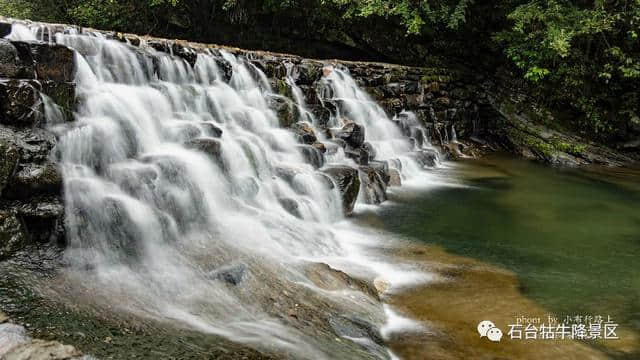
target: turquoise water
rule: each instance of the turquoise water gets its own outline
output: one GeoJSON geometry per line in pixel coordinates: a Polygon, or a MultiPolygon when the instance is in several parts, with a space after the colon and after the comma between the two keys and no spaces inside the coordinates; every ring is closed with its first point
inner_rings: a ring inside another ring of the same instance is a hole
{"type": "Polygon", "coordinates": [[[451,252],[499,265],[517,273],[521,280],[522,292],[561,317],[568,315],[609,315],[614,321],[640,331],[640,172],[631,170],[559,170],[526,161],[499,157],[453,164],[449,169],[440,169],[433,172],[446,182],[458,182],[460,186],[437,186],[428,190],[404,191],[390,195],[391,202],[375,214],[361,214],[361,219],[392,232],[420,241],[439,245],[451,252]]]}

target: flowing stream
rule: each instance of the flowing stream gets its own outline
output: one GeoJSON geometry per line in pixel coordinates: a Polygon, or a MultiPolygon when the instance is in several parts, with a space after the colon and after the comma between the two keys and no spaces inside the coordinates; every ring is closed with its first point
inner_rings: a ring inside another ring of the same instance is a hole
{"type": "MultiPolygon", "coordinates": [[[[103,297],[116,308],[142,316],[172,321],[260,348],[274,349],[313,359],[353,356],[347,345],[338,345],[328,336],[314,336],[312,327],[295,325],[265,308],[269,300],[288,289],[305,289],[320,304],[328,300],[343,314],[360,314],[380,328],[388,320],[378,302],[352,292],[323,290],[311,281],[306,270],[309,263],[319,262],[367,278],[378,278],[390,287],[427,280],[430,276],[407,265],[392,265],[378,259],[365,249],[385,239],[364,232],[344,218],[338,187],[305,157],[292,131],[279,127],[279,120],[269,103],[279,96],[272,90],[265,74],[248,60],[220,49],[200,52],[193,68],[183,59],[143,45],[136,47],[95,34],[57,33],[15,24],[10,39],[33,41],[47,34],[48,39],[75,49],[77,96],[80,104],[73,123],[61,123],[53,105],[48,107],[48,125],[60,137],[53,154],[63,170],[68,244],[65,257],[70,266],[65,276],[97,297],[103,297]],[[238,276],[243,286],[231,286],[217,277],[238,276]],[[222,65],[231,69],[231,78],[224,78],[222,65]]],[[[328,75],[322,81],[322,99],[339,105],[329,125],[337,129],[350,120],[363,126],[376,160],[386,160],[407,182],[421,176],[421,167],[410,154],[422,145],[413,144],[375,102],[361,89],[344,69],[327,68],[328,75]]],[[[288,77],[298,109],[316,130],[318,122],[307,109],[299,88],[288,77]]],[[[355,166],[340,148],[323,159],[322,163],[355,166]]],[[[386,308],[388,317],[411,323],[386,308]]]]}

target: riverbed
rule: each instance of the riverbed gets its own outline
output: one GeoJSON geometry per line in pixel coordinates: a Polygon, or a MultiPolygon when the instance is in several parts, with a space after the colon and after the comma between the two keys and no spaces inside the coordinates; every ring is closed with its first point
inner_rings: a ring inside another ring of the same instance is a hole
{"type": "Polygon", "coordinates": [[[380,208],[360,211],[357,217],[359,222],[407,239],[407,246],[395,252],[399,256],[428,264],[431,271],[441,275],[442,280],[400,291],[391,297],[390,302],[412,317],[431,325],[429,333],[396,339],[392,348],[404,358],[422,358],[426,352],[437,358],[551,358],[638,358],[640,349],[638,339],[640,327],[640,264],[637,260],[640,252],[640,172],[632,169],[558,169],[504,156],[490,156],[479,160],[470,160],[446,165],[431,172],[437,185],[427,188],[410,186],[391,192],[389,202],[380,208]],[[600,317],[619,325],[616,330],[617,340],[606,339],[574,341],[555,339],[511,340],[507,334],[510,324],[516,324],[519,318],[529,321],[536,319],[548,324],[550,315],[560,322],[574,322],[579,315],[582,322],[600,317]],[[474,327],[482,320],[492,320],[506,334],[498,345],[481,338],[474,327]]]}

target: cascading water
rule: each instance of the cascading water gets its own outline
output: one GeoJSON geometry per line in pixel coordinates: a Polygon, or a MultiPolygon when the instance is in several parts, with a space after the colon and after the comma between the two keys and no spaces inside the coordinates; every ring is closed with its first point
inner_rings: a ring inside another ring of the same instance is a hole
{"type": "MultiPolygon", "coordinates": [[[[344,357],[342,346],[327,345],[308,329],[299,329],[265,309],[265,302],[287,286],[302,286],[321,298],[330,295],[310,282],[303,268],[311,261],[325,261],[348,268],[350,264],[374,275],[397,276],[399,270],[366,258],[357,245],[368,237],[344,224],[340,194],[332,181],[306,161],[292,132],[282,128],[268,100],[273,94],[265,74],[248,61],[221,50],[199,52],[193,67],[183,59],[142,45],[138,48],[99,36],[69,32],[47,36],[76,50],[76,85],[80,104],[74,123],[63,123],[55,111],[48,111],[49,127],[60,136],[54,153],[63,171],[68,245],[65,255],[71,265],[67,275],[84,286],[114,300],[118,307],[144,316],[173,321],[259,347],[276,348],[308,359],[344,357]],[[211,278],[222,269],[236,268],[247,285],[237,288],[211,278]],[[225,79],[219,64],[231,67],[231,79],[225,79]]],[[[374,148],[376,160],[389,160],[406,177],[417,176],[421,166],[408,155],[416,148],[347,73],[334,67],[323,81],[328,95],[322,100],[336,102],[338,111],[329,124],[336,128],[351,120],[365,127],[366,139],[374,148]]],[[[330,293],[331,298],[338,297],[341,311],[364,314],[381,325],[384,314],[376,302],[344,293],[330,293]]],[[[294,80],[287,78],[303,120],[315,126],[315,120],[294,80]]],[[[31,30],[15,24],[11,39],[36,40],[31,30]]],[[[355,165],[339,147],[334,155],[327,155],[328,162],[355,165]]]]}

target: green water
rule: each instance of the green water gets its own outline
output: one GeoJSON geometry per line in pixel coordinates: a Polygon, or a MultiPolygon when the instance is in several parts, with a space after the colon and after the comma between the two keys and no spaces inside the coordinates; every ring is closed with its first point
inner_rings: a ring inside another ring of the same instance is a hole
{"type": "Polygon", "coordinates": [[[452,169],[436,170],[441,180],[455,179],[465,187],[437,186],[427,190],[403,191],[391,196],[392,203],[375,214],[362,215],[363,218],[374,216],[378,224],[387,230],[425,242],[439,245],[451,252],[500,265],[517,273],[521,280],[522,292],[558,315],[610,315],[613,320],[635,330],[640,330],[640,172],[632,170],[603,170],[594,171],[554,169],[526,161],[499,157],[456,163],[452,169]]]}

